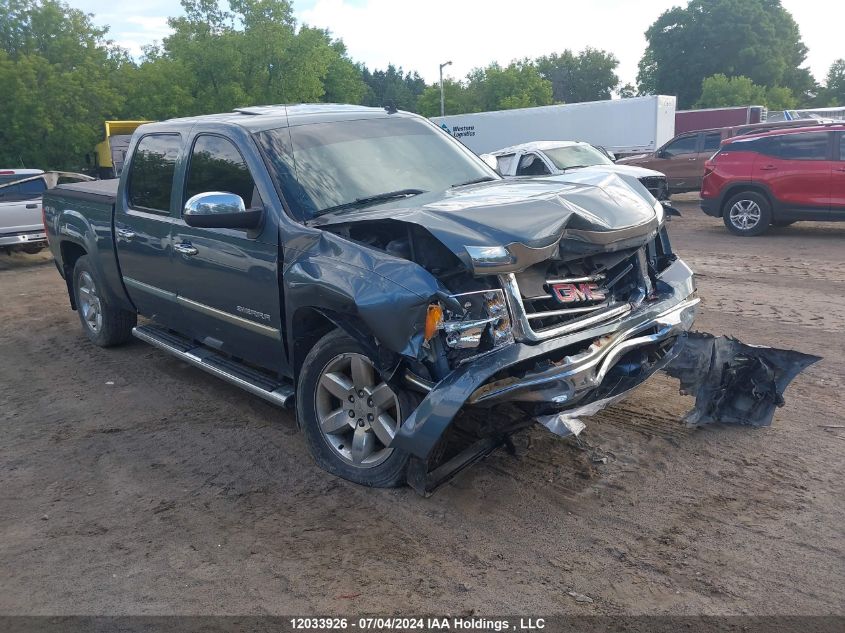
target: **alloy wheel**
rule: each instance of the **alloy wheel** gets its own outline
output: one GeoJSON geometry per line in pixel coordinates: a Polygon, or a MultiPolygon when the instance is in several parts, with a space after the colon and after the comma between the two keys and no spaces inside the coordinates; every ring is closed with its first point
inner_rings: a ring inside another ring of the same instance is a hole
{"type": "Polygon", "coordinates": [[[343,353],[331,359],[321,371],[315,395],[315,409],[321,433],[330,447],[345,462],[357,468],[371,468],[384,462],[394,450],[390,447],[401,420],[399,401],[395,393],[381,378],[369,358],[359,353],[343,353]]]}
{"type": "Polygon", "coordinates": [[[740,230],[746,231],[754,228],[759,224],[761,216],[761,210],[759,206],[754,200],[739,200],[731,206],[729,213],[729,218],[732,225],[740,230]]]}
{"type": "Polygon", "coordinates": [[[98,295],[96,286],[92,277],[87,271],[83,271],[79,276],[78,283],[79,287],[78,298],[79,305],[78,307],[82,314],[87,327],[95,334],[101,330],[103,322],[102,305],[101,300],[98,295]]]}

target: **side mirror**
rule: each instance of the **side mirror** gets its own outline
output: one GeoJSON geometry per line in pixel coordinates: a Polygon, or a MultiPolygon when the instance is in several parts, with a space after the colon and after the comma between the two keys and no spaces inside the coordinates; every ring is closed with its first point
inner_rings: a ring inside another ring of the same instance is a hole
{"type": "Polygon", "coordinates": [[[242,198],[238,195],[226,192],[203,192],[192,197],[186,202],[183,212],[183,217],[186,224],[193,227],[208,228],[256,229],[261,223],[264,209],[256,208],[247,209],[242,198]]]}

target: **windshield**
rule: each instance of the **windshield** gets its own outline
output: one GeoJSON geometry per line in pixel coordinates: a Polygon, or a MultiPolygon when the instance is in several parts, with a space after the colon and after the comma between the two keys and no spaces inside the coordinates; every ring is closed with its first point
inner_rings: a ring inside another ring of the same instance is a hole
{"type": "Polygon", "coordinates": [[[582,167],[598,165],[611,165],[614,163],[600,151],[590,145],[584,144],[580,144],[550,149],[546,149],[542,151],[554,164],[559,169],[563,170],[575,167],[582,167]]]}
{"type": "Polygon", "coordinates": [[[482,161],[447,135],[424,120],[400,116],[392,116],[383,118],[301,125],[256,133],[256,139],[268,156],[271,175],[298,217],[307,220],[338,207],[356,206],[356,201],[382,202],[411,194],[383,196],[388,193],[442,191],[453,185],[486,179],[499,179],[498,175],[482,161]]]}

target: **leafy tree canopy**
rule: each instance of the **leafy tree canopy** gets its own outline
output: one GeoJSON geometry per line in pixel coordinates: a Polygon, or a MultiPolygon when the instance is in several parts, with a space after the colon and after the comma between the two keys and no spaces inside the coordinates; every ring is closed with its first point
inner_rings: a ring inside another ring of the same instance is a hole
{"type": "Polygon", "coordinates": [[[664,12],[646,32],[648,46],[640,63],[638,78],[640,93],[678,95],[678,108],[689,108],[700,98],[703,80],[716,74],[732,77],[745,76],[760,87],[787,87],[798,101],[808,101],[815,88],[814,81],[807,68],[802,68],[807,52],[794,19],[781,5],[780,0],[691,0],[686,7],[676,7],[664,12]]]}
{"type": "Polygon", "coordinates": [[[613,54],[602,50],[588,47],[577,54],[566,48],[560,55],[556,53],[538,58],[536,64],[541,76],[552,83],[554,101],[560,103],[571,103],[609,99],[613,90],[619,85],[619,79],[615,72],[619,62],[613,54]]]}
{"type": "Polygon", "coordinates": [[[695,107],[702,108],[729,107],[739,105],[764,105],[771,110],[781,110],[794,108],[796,104],[795,98],[788,89],[780,87],[767,88],[756,84],[750,79],[742,76],[730,78],[722,74],[717,74],[705,79],[702,83],[701,96],[695,107]]]}

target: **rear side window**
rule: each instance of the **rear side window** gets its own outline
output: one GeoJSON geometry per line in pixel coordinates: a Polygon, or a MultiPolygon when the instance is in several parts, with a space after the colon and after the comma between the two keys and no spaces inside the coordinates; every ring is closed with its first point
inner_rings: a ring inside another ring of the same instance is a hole
{"type": "Polygon", "coordinates": [[[34,199],[40,197],[47,187],[45,181],[41,178],[34,180],[8,186],[0,189],[0,198],[8,201],[12,199],[17,200],[34,199]]]}
{"type": "Polygon", "coordinates": [[[539,156],[535,154],[526,154],[520,159],[516,174],[518,176],[549,175],[550,171],[539,156]]]}
{"type": "Polygon", "coordinates": [[[176,161],[181,144],[181,136],[173,134],[154,134],[143,137],[139,142],[134,154],[130,169],[128,191],[130,207],[168,214],[176,161]]]}
{"type": "Polygon", "coordinates": [[[504,175],[512,175],[514,172],[513,166],[513,162],[515,158],[515,154],[505,154],[507,155],[496,156],[497,166],[500,173],[504,175]]]}
{"type": "Polygon", "coordinates": [[[692,135],[690,136],[682,137],[671,142],[665,147],[661,155],[666,158],[670,158],[677,155],[683,154],[696,153],[697,135],[692,135]]]}
{"type": "Polygon", "coordinates": [[[261,206],[253,179],[242,156],[232,142],[222,137],[210,135],[202,135],[197,138],[192,153],[185,189],[185,200],[199,193],[221,191],[240,195],[247,207],[261,206]]]}
{"type": "Polygon", "coordinates": [[[839,160],[845,160],[845,134],[839,134],[839,160]]]}
{"type": "Polygon", "coordinates": [[[719,149],[721,140],[721,133],[717,132],[715,133],[709,133],[705,134],[704,139],[704,143],[702,151],[706,153],[714,152],[719,149]]]}
{"type": "Polygon", "coordinates": [[[813,132],[809,133],[791,134],[768,137],[768,146],[765,153],[771,156],[787,160],[826,160],[828,156],[828,143],[829,137],[827,132],[813,132]]]}

